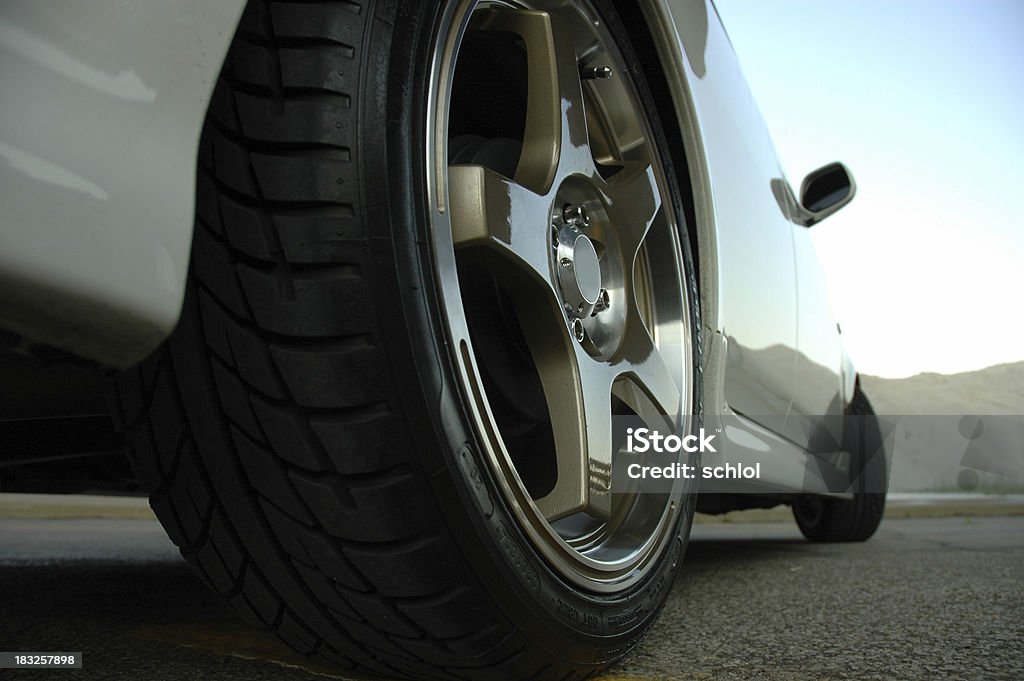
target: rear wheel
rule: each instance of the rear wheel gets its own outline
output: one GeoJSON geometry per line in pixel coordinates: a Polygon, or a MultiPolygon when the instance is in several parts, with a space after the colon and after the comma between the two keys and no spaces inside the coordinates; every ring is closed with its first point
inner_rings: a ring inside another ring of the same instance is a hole
{"type": "Polygon", "coordinates": [[[844,542],[865,541],[873,535],[881,522],[884,512],[888,472],[882,437],[873,408],[858,386],[848,409],[844,429],[844,450],[850,454],[852,467],[855,472],[853,500],[808,496],[794,502],[792,506],[795,519],[801,531],[807,539],[820,542],[844,542]]]}
{"type": "Polygon", "coordinates": [[[120,381],[118,407],[140,478],[152,489],[151,504],[186,558],[247,620],[273,630],[295,648],[352,669],[423,678],[582,678],[624,654],[652,623],[685,551],[696,491],[682,482],[664,494],[611,494],[612,419],[616,414],[697,429],[701,398],[698,300],[678,187],[646,81],[610,2],[325,3],[250,2],[218,83],[201,142],[193,263],[182,321],[166,349],[120,381]]]}

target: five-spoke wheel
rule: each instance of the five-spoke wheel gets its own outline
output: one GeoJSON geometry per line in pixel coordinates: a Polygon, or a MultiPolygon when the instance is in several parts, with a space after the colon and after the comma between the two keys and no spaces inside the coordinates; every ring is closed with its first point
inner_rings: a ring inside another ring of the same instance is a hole
{"type": "Polygon", "coordinates": [[[451,336],[495,472],[523,524],[546,556],[568,577],[588,587],[606,591],[639,579],[670,537],[687,484],[678,483],[671,493],[643,494],[612,487],[613,465],[622,443],[615,436],[615,417],[639,418],[649,427],[667,433],[689,427],[693,403],[692,298],[677,211],[663,154],[650,119],[651,103],[642,101],[631,70],[603,24],[587,3],[537,3],[533,6],[482,4],[453,24],[437,64],[454,65],[454,79],[441,79],[434,110],[436,135],[427,158],[435,162],[434,235],[451,336]],[[507,102],[501,111],[479,106],[479,99],[507,102]],[[509,375],[510,355],[522,365],[520,375],[509,375]]]}

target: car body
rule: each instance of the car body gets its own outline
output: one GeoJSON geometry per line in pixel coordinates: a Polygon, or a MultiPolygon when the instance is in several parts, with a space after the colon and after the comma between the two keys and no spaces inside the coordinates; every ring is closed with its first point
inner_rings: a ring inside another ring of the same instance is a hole
{"type": "MultiPolygon", "coordinates": [[[[6,163],[0,165],[0,326],[32,343],[50,346],[120,370],[145,358],[172,332],[180,312],[188,266],[195,199],[194,167],[205,109],[244,1],[163,3],[139,1],[127,5],[9,2],[0,9],[0,79],[5,91],[20,94],[6,99],[0,125],[0,146],[6,163]]],[[[856,376],[828,302],[826,281],[763,122],[713,4],[698,1],[660,0],[643,3],[670,86],[690,170],[695,209],[705,352],[706,414],[748,415],[752,430],[794,461],[792,465],[772,467],[779,479],[763,481],[781,489],[802,487],[812,429],[800,416],[840,414],[851,397],[856,376]]]]}

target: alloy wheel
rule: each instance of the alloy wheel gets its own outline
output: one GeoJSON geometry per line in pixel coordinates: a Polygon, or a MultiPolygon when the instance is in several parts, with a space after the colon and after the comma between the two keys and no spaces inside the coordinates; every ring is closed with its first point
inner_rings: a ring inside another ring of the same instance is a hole
{"type": "Polygon", "coordinates": [[[445,15],[431,72],[431,101],[427,150],[433,247],[451,345],[477,430],[500,488],[532,542],[564,578],[594,591],[617,591],[641,579],[670,542],[689,482],[678,480],[670,491],[657,494],[612,488],[613,463],[623,444],[612,425],[616,417],[631,417],[663,432],[689,429],[693,402],[693,356],[690,305],[677,211],[650,116],[653,107],[639,96],[636,77],[596,9],[587,1],[570,2],[456,2],[445,15]]]}

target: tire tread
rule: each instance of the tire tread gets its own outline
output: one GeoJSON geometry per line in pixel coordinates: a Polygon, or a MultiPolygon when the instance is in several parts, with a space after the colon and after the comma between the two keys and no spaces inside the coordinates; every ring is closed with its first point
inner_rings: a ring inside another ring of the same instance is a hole
{"type": "Polygon", "coordinates": [[[414,443],[394,398],[397,388],[383,349],[367,272],[368,234],[360,217],[358,164],[353,151],[355,92],[368,11],[354,2],[301,3],[254,0],[249,3],[214,96],[200,146],[193,265],[184,321],[167,347],[119,380],[114,409],[127,436],[129,457],[151,494],[151,505],[170,536],[203,580],[249,623],[272,631],[297,650],[357,672],[425,678],[558,678],[577,675],[584,667],[536,660],[517,631],[499,615],[461,557],[418,470],[414,443]]]}

